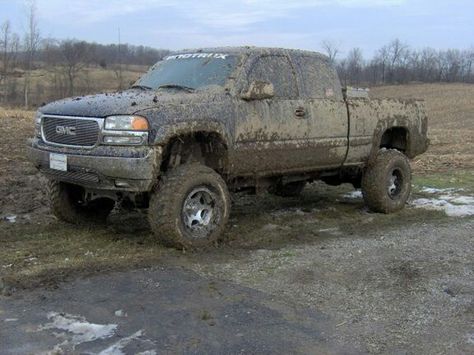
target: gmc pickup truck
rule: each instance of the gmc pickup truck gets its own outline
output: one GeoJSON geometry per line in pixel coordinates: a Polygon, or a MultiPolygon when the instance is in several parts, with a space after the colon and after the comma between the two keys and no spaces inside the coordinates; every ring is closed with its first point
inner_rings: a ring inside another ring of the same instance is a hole
{"type": "Polygon", "coordinates": [[[283,196],[294,196],[300,193],[307,182],[321,180],[332,185],[351,183],[362,190],[365,202],[371,210],[383,213],[395,212],[405,205],[411,189],[411,173],[409,160],[427,149],[427,119],[421,102],[412,100],[353,98],[348,91],[342,89],[337,73],[325,56],[314,52],[283,49],[243,47],[193,50],[172,54],[157,63],[128,90],[60,100],[40,107],[35,118],[35,135],[29,144],[29,158],[49,179],[49,194],[52,212],[60,219],[72,223],[87,223],[107,218],[116,202],[147,209],[150,228],[162,242],[180,248],[196,248],[214,243],[222,236],[231,208],[230,191],[268,192],[283,196]]]}

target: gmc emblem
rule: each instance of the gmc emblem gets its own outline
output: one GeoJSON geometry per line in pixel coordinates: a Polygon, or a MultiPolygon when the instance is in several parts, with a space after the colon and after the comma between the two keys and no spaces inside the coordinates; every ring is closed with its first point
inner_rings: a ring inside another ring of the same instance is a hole
{"type": "Polygon", "coordinates": [[[60,135],[64,135],[75,136],[76,134],[76,127],[72,126],[59,126],[59,125],[55,127],[56,134],[60,135]]]}

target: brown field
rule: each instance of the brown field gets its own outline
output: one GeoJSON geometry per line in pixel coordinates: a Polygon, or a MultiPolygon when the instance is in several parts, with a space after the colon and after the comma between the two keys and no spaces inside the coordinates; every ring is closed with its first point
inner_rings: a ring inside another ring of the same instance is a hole
{"type": "MultiPolygon", "coordinates": [[[[42,68],[35,69],[31,73],[31,79],[29,101],[31,106],[35,107],[45,102],[48,102],[66,96],[68,92],[68,80],[66,74],[66,69],[58,66],[50,69],[42,68]]],[[[119,90],[120,84],[118,68],[85,67],[81,69],[74,82],[74,95],[81,95],[90,94],[101,91],[105,91],[109,92],[119,90]]],[[[132,65],[122,65],[122,87],[127,87],[138,79],[142,74],[148,70],[148,66],[132,65]]],[[[23,105],[24,70],[16,69],[9,85],[14,87],[15,97],[12,102],[17,105],[23,105]]]]}
{"type": "Polygon", "coordinates": [[[413,165],[415,172],[448,172],[454,169],[474,169],[474,151],[472,147],[474,142],[474,85],[470,84],[419,84],[412,85],[377,87],[371,90],[371,97],[414,98],[424,99],[429,121],[429,137],[432,142],[428,152],[414,160],[413,165]]]}

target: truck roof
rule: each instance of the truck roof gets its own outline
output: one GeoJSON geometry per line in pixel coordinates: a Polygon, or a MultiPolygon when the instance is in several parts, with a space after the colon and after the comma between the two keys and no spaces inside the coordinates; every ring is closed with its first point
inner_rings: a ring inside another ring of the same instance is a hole
{"type": "Polygon", "coordinates": [[[284,55],[307,56],[316,57],[322,60],[327,61],[330,59],[327,56],[321,53],[313,51],[305,50],[294,49],[278,48],[266,47],[244,46],[231,46],[227,47],[220,47],[202,48],[186,49],[175,51],[171,54],[195,53],[204,52],[222,53],[226,53],[238,55],[249,54],[255,54],[280,55],[284,55]]]}

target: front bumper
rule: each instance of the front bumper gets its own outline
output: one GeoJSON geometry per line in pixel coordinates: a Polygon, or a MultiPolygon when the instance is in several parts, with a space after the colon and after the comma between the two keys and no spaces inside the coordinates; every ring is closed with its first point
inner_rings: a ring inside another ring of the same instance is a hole
{"type": "Polygon", "coordinates": [[[99,147],[89,150],[85,150],[69,148],[60,148],[47,145],[38,139],[28,140],[28,157],[39,170],[49,178],[71,183],[94,189],[137,192],[150,191],[157,177],[161,160],[161,147],[99,147]],[[54,170],[49,168],[49,153],[58,153],[67,155],[67,171],[54,170]]]}

